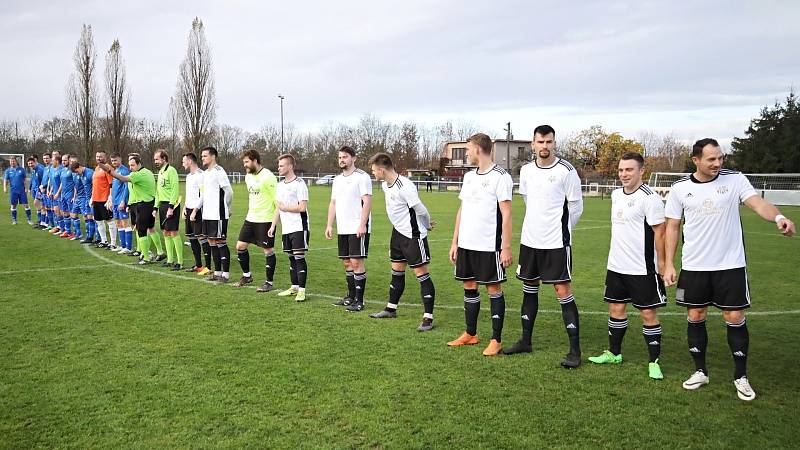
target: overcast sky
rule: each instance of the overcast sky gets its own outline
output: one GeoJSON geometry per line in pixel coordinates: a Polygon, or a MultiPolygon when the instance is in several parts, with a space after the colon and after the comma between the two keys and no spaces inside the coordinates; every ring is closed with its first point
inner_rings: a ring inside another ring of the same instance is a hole
{"type": "Polygon", "coordinates": [[[577,131],[594,124],[631,136],[646,129],[688,140],[709,136],[728,142],[733,135],[741,135],[762,106],[783,100],[791,87],[800,85],[800,1],[611,2],[405,0],[401,2],[359,1],[266,1],[116,2],[94,1],[51,2],[3,0],[0,4],[0,49],[4,62],[0,75],[0,120],[64,114],[64,89],[72,67],[71,59],[83,23],[92,24],[101,72],[104,55],[114,38],[120,39],[132,94],[132,112],[137,116],[165,119],[193,17],[202,18],[213,54],[219,121],[255,131],[265,123],[280,123],[278,93],[285,94],[285,120],[307,131],[332,122],[355,123],[359,116],[369,112],[387,120],[432,123],[449,119],[475,122],[492,135],[501,135],[505,122],[511,121],[516,138],[526,138],[537,124],[550,123],[559,132],[577,131]]]}

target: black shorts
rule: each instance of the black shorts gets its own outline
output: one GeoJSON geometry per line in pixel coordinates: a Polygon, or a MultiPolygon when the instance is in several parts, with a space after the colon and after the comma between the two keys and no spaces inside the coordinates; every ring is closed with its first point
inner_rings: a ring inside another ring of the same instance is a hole
{"type": "Polygon", "coordinates": [[[161,202],[159,206],[159,218],[160,226],[162,231],[178,231],[179,227],[179,210],[173,210],[173,215],[167,218],[167,212],[169,208],[169,204],[165,202],[161,202]]]}
{"type": "Polygon", "coordinates": [[[506,277],[505,270],[500,261],[500,251],[479,251],[463,249],[459,247],[457,250],[455,269],[455,279],[463,281],[474,281],[480,284],[496,284],[506,282],[506,277]]]}
{"type": "Polygon", "coordinates": [[[430,255],[427,237],[423,238],[408,238],[393,228],[390,243],[390,258],[392,262],[405,263],[412,268],[423,266],[430,262],[430,255]]]}
{"type": "Polygon", "coordinates": [[[689,308],[699,308],[713,306],[723,310],[738,310],[750,308],[750,299],[749,284],[747,278],[746,267],[716,271],[697,271],[681,270],[677,285],[676,296],[676,304],[689,308]]]}
{"type": "Polygon", "coordinates": [[[218,220],[202,220],[202,227],[204,235],[211,239],[220,240],[226,239],[227,235],[228,219],[222,219],[218,220]]]}
{"type": "Polygon", "coordinates": [[[367,233],[359,238],[354,234],[338,235],[338,256],[340,259],[359,258],[367,258],[368,256],[370,233],[367,233]]]}
{"type": "Polygon", "coordinates": [[[308,230],[304,230],[282,235],[282,243],[283,251],[289,253],[296,251],[307,251],[310,234],[308,230]]]}
{"type": "Polygon", "coordinates": [[[268,231],[271,226],[271,222],[260,223],[256,222],[250,222],[245,220],[240,230],[238,241],[254,244],[262,248],[273,248],[275,240],[274,237],[268,236],[268,231]]]}
{"type": "Polygon", "coordinates": [[[201,209],[197,209],[197,212],[195,216],[196,219],[193,221],[190,219],[191,215],[194,210],[190,208],[185,210],[184,225],[184,232],[187,237],[194,237],[198,236],[203,235],[202,230],[202,213],[201,209]]]}
{"type": "Polygon", "coordinates": [[[104,221],[112,219],[112,213],[106,207],[106,202],[92,202],[94,220],[99,221],[104,221]]]}
{"type": "Polygon", "coordinates": [[[138,207],[139,203],[136,203],[132,204],[128,204],[128,211],[131,225],[134,227],[136,226],[138,207]]]}
{"type": "Polygon", "coordinates": [[[155,227],[155,218],[153,215],[154,201],[147,202],[141,202],[136,205],[136,226],[139,236],[143,236],[146,235],[147,230],[155,227]]]}
{"type": "Polygon", "coordinates": [[[516,275],[518,279],[525,281],[539,281],[546,284],[552,284],[570,282],[572,265],[571,256],[571,246],[553,249],[536,249],[528,247],[524,245],[520,245],[519,262],[516,275]]]}
{"type": "Polygon", "coordinates": [[[606,302],[613,303],[631,303],[636,309],[648,309],[666,306],[667,302],[666,291],[661,277],[656,273],[644,275],[639,275],[621,274],[607,269],[604,298],[606,302]]]}

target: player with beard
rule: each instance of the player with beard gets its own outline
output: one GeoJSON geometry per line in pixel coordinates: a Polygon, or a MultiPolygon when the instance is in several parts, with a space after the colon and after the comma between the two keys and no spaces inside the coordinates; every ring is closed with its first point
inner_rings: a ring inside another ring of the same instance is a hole
{"type": "Polygon", "coordinates": [[[198,208],[191,213],[190,220],[196,220],[202,216],[204,233],[208,239],[214,263],[214,272],[208,274],[205,279],[209,281],[228,282],[230,275],[230,250],[227,244],[227,228],[230,215],[233,196],[233,190],[225,170],[217,164],[217,150],[210,146],[202,149],[201,154],[202,161],[206,168],[202,177],[202,194],[198,208]],[[201,216],[197,217],[200,211],[201,216]]]}
{"type": "Polygon", "coordinates": [[[356,153],[354,149],[348,146],[342,146],[338,153],[338,163],[343,172],[334,178],[326,225],[325,236],[330,241],[333,237],[333,221],[336,220],[338,244],[338,255],[344,266],[348,288],[348,295],[334,303],[337,307],[346,305],[348,313],[362,311],[364,307],[364,294],[367,277],[365,263],[368,254],[371,223],[372,181],[367,173],[355,167],[356,153]]]}
{"type": "Polygon", "coordinates": [[[165,150],[159,148],[154,155],[154,164],[158,169],[157,190],[154,214],[158,213],[159,221],[164,237],[167,258],[164,265],[174,271],[181,270],[183,261],[183,242],[179,235],[179,214],[181,201],[179,179],[177,171],[173,166],[169,164],[168,156],[165,150]]]}

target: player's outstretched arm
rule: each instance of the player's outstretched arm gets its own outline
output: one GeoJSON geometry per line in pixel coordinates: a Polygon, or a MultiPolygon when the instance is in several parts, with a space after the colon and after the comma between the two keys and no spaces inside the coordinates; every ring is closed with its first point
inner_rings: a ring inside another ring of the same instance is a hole
{"type": "Polygon", "coordinates": [[[773,204],[757,195],[754,195],[745,200],[744,204],[754,211],[763,219],[771,222],[775,222],[779,231],[786,236],[790,237],[794,235],[796,231],[795,224],[789,219],[782,215],[777,207],[773,204]]]}

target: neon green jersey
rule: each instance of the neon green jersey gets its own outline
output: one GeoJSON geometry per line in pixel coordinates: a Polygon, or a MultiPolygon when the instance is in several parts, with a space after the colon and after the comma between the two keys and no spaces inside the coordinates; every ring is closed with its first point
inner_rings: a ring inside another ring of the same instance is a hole
{"type": "Polygon", "coordinates": [[[263,167],[257,174],[248,173],[245,177],[245,180],[249,195],[249,201],[248,212],[245,220],[250,222],[261,223],[271,222],[275,213],[276,205],[276,197],[277,179],[271,171],[263,167]]]}
{"type": "Polygon", "coordinates": [[[149,169],[142,167],[137,171],[133,172],[128,175],[131,185],[130,195],[138,200],[138,202],[147,202],[155,200],[156,190],[156,184],[154,174],[149,169]]]}
{"type": "Polygon", "coordinates": [[[158,176],[157,187],[155,204],[158,205],[163,202],[176,206],[180,194],[178,173],[176,169],[169,164],[165,164],[159,169],[158,176]]]}

